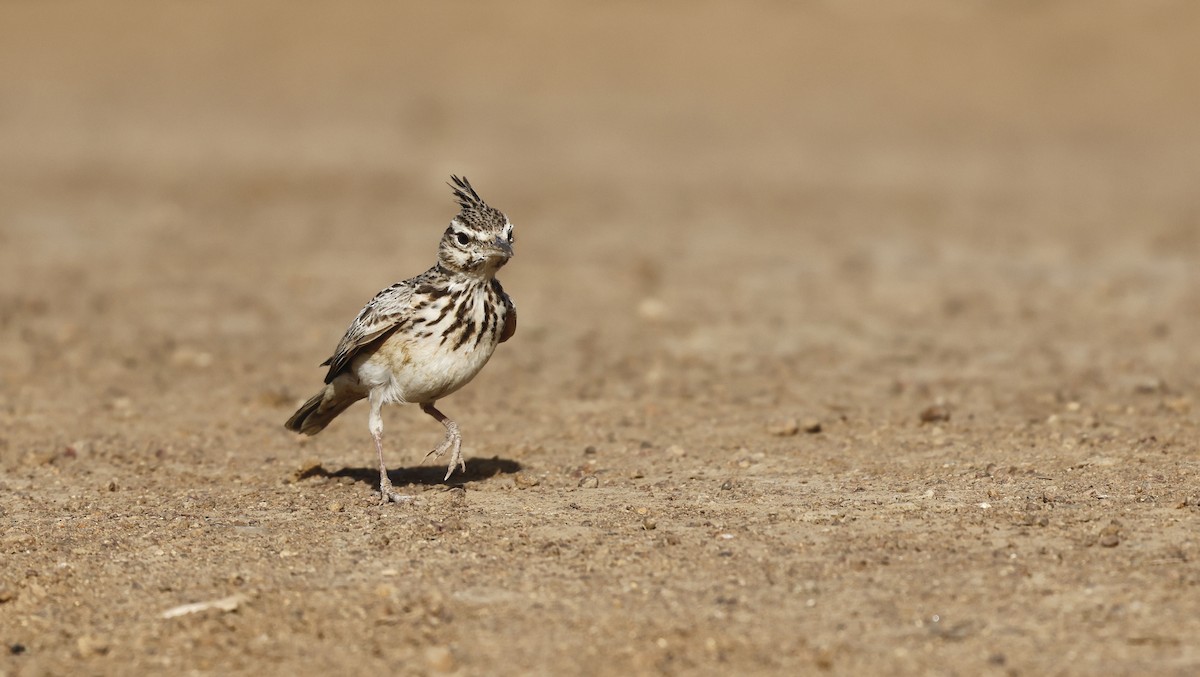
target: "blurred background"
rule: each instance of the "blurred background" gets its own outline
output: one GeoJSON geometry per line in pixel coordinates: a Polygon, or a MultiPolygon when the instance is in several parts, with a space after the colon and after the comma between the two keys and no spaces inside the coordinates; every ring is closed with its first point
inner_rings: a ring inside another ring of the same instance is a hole
{"type": "Polygon", "coordinates": [[[718,180],[728,185],[801,190],[863,184],[901,188],[936,178],[975,188],[984,177],[1018,188],[1058,182],[1141,193],[1151,190],[1128,165],[1151,162],[1155,167],[1188,158],[1197,105],[1192,40],[1196,10],[1188,2],[961,2],[930,0],[896,4],[870,1],[775,3],[559,3],[525,0],[513,3],[4,2],[3,113],[6,162],[30,176],[64,169],[144,173],[153,168],[163,182],[203,172],[373,173],[405,177],[442,173],[469,163],[518,185],[594,183],[656,187],[718,180]],[[1091,171],[1070,180],[1055,173],[1067,156],[1092,158],[1091,171]]]}

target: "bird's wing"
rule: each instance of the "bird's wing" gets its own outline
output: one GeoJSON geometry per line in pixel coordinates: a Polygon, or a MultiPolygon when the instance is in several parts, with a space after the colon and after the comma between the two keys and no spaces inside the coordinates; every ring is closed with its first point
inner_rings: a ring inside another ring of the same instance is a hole
{"type": "Polygon", "coordinates": [[[493,279],[494,287],[507,310],[505,318],[505,322],[500,335],[499,342],[502,343],[510,339],[515,333],[517,325],[517,312],[515,304],[509,295],[502,288],[498,280],[493,279]]]}
{"type": "Polygon", "coordinates": [[[396,284],[381,291],[361,310],[339,343],[333,355],[320,366],[330,366],[324,381],[328,384],[338,375],[347,368],[351,361],[360,351],[405,325],[411,318],[410,304],[414,288],[410,281],[396,284]]]}

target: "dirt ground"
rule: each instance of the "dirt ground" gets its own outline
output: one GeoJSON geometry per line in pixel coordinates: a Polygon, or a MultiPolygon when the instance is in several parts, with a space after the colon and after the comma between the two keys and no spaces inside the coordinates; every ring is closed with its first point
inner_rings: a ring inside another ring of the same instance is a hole
{"type": "Polygon", "coordinates": [[[551,3],[229,2],[6,2],[0,5],[0,675],[111,674],[1197,674],[1200,663],[1200,5],[1185,0],[1144,2],[551,3]],[[440,464],[421,462],[442,428],[411,406],[386,411],[386,442],[396,485],[417,497],[411,505],[379,506],[364,404],[311,440],[286,432],[281,424],[322,381],[321,363],[364,302],[380,288],[426,269],[454,206],[444,182],[462,173],[517,225],[517,255],[500,277],[520,307],[520,328],[472,384],[441,404],[463,427],[468,471],[442,483],[440,464]]]}

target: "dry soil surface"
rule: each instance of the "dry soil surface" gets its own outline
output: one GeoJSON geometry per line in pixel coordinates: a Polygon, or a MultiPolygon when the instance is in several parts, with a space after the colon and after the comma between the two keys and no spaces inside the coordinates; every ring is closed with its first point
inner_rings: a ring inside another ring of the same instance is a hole
{"type": "Polygon", "coordinates": [[[4,2],[0,25],[0,675],[99,674],[1196,674],[1200,665],[1200,77],[1200,5],[1185,0],[1144,2],[553,3],[516,3],[4,2]],[[411,406],[386,412],[392,481],[416,498],[408,505],[379,505],[363,404],[311,440],[284,431],[282,423],[321,382],[323,361],[361,305],[380,288],[426,269],[453,208],[444,180],[462,173],[517,225],[517,256],[500,277],[521,308],[521,326],[472,385],[442,403],[464,429],[467,470],[443,483],[441,465],[421,462],[442,429],[411,406]]]}

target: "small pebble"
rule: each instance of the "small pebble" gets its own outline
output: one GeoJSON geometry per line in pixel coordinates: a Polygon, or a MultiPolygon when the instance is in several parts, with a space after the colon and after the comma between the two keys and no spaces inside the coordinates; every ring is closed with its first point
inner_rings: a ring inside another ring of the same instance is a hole
{"type": "Polygon", "coordinates": [[[1190,398],[1186,397],[1168,398],[1163,401],[1163,406],[1175,413],[1180,414],[1185,414],[1189,413],[1192,405],[1190,398]]]}
{"type": "Polygon", "coordinates": [[[928,423],[948,421],[950,418],[950,412],[947,407],[940,405],[933,405],[921,411],[919,418],[922,423],[928,423]]]}
{"type": "Polygon", "coordinates": [[[344,509],[343,503],[335,501],[330,503],[327,507],[330,512],[342,512],[344,509]]]}
{"type": "Polygon", "coordinates": [[[597,488],[599,485],[599,479],[594,475],[589,475],[582,478],[579,482],[579,487],[588,489],[597,488]]]}
{"type": "Polygon", "coordinates": [[[77,640],[77,648],[81,656],[86,657],[106,654],[109,650],[109,644],[104,640],[92,635],[82,635],[77,640]]]}
{"type": "Polygon", "coordinates": [[[514,479],[514,482],[517,487],[523,489],[536,486],[541,482],[538,478],[526,473],[517,473],[514,479]]]}
{"type": "Polygon", "coordinates": [[[644,518],[642,523],[643,529],[648,531],[656,529],[657,523],[655,519],[650,517],[644,518]]]}
{"type": "Polygon", "coordinates": [[[1060,491],[1057,487],[1052,485],[1043,489],[1042,496],[1042,501],[1046,503],[1053,503],[1061,501],[1062,497],[1060,491]]]}
{"type": "Polygon", "coordinates": [[[1118,522],[1114,521],[1104,528],[1100,531],[1098,543],[1102,546],[1107,548],[1116,547],[1121,542],[1120,526],[1118,522]]]}
{"type": "Polygon", "coordinates": [[[130,419],[137,415],[139,411],[133,400],[127,397],[117,397],[111,401],[111,407],[115,416],[124,419],[130,419]]]}
{"type": "Polygon", "coordinates": [[[812,434],[816,434],[822,432],[823,429],[822,424],[818,419],[809,417],[811,418],[805,418],[801,423],[801,428],[805,433],[812,434]]]}
{"type": "Polygon", "coordinates": [[[734,486],[731,480],[726,480],[720,485],[720,489],[726,491],[731,490],[734,486]]]}
{"type": "Polygon", "coordinates": [[[315,475],[321,474],[324,470],[320,459],[314,457],[305,460],[292,472],[291,477],[292,481],[299,481],[315,475]]]}
{"type": "Polygon", "coordinates": [[[800,426],[794,417],[768,423],[766,430],[769,434],[777,436],[791,436],[795,435],[799,432],[800,426]]]}
{"type": "Polygon", "coordinates": [[[174,351],[170,357],[171,363],[177,367],[186,367],[203,369],[209,367],[213,363],[214,359],[211,353],[206,352],[187,347],[180,347],[174,351]]]}
{"type": "Polygon", "coordinates": [[[1152,377],[1142,379],[1136,382],[1134,386],[1134,391],[1140,394],[1154,394],[1164,392],[1167,390],[1165,382],[1161,379],[1152,377]]]}
{"type": "Polygon", "coordinates": [[[456,666],[456,662],[452,653],[447,647],[441,646],[427,648],[425,652],[425,659],[430,669],[436,672],[446,673],[455,670],[456,666]]]}
{"type": "Polygon", "coordinates": [[[583,453],[589,456],[597,454],[597,449],[594,445],[589,445],[584,448],[583,453]]]}
{"type": "Polygon", "coordinates": [[[683,457],[687,456],[687,451],[682,446],[676,445],[671,445],[666,448],[666,453],[672,456],[679,457],[683,457]]]}

